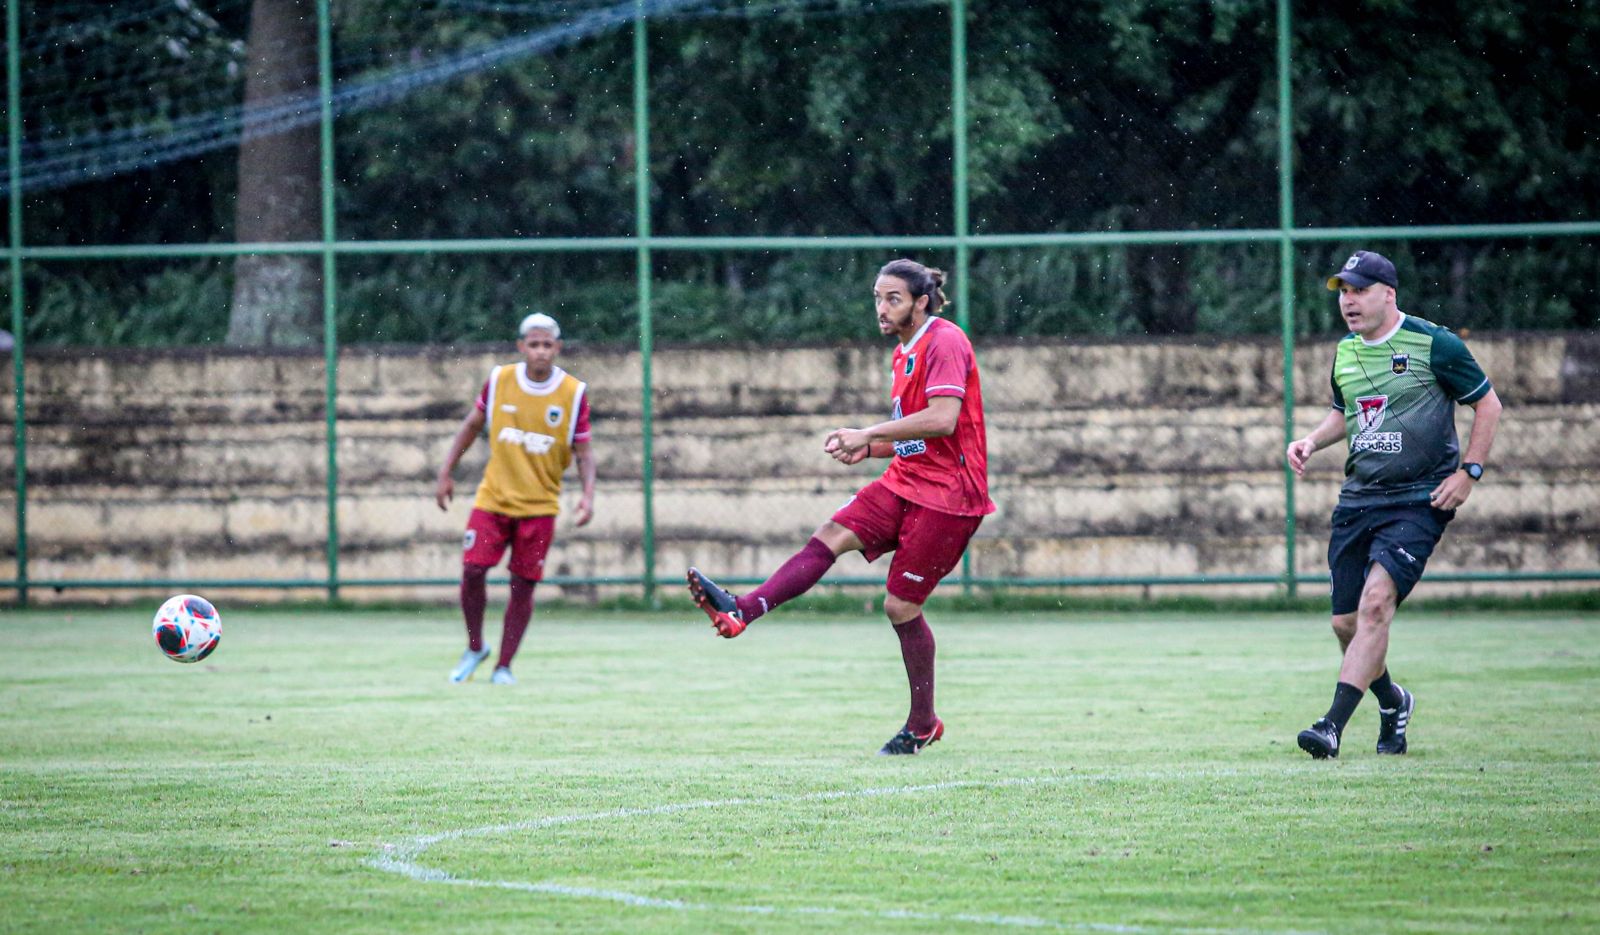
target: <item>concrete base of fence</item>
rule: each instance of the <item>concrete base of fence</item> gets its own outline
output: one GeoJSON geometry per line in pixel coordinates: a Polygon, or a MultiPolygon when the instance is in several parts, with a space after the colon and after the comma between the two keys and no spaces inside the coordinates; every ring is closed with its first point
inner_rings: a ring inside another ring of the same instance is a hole
{"type": "MultiPolygon", "coordinates": [[[[1272,340],[1196,340],[979,342],[990,439],[992,493],[1001,510],[986,521],[971,549],[972,573],[984,579],[1282,574],[1285,548],[1281,351],[1272,340]]],[[[323,579],[328,525],[324,363],[320,352],[86,350],[33,351],[26,360],[29,579],[323,579]]],[[[843,348],[665,349],[654,360],[655,573],[673,589],[690,561],[736,578],[765,576],[883,464],[841,468],[820,451],[827,430],[887,417],[887,347],[843,348]]],[[[340,356],[337,410],[339,575],[349,579],[449,578],[458,573],[460,536],[486,452],[480,442],[457,472],[458,498],[447,513],[432,504],[433,476],[456,426],[491,366],[514,358],[501,349],[353,348],[340,356]]],[[[1543,572],[1600,570],[1600,390],[1591,342],[1579,335],[1476,335],[1470,342],[1507,406],[1489,470],[1430,565],[1432,572],[1543,572]]],[[[546,568],[550,576],[639,576],[644,569],[640,362],[637,352],[572,347],[562,364],[589,382],[601,479],[595,522],[581,531],[563,523],[546,568]]],[[[1324,574],[1325,530],[1342,475],[1342,456],[1330,448],[1296,486],[1297,571],[1324,574]]],[[[1318,341],[1296,351],[1297,431],[1308,430],[1324,413],[1332,341],[1318,341]]],[[[15,448],[0,445],[0,561],[16,561],[15,448]]],[[[409,585],[353,589],[345,596],[450,600],[448,587],[409,585]]],[[[1541,590],[1562,584],[1439,583],[1429,593],[1541,590]]],[[[128,592],[39,590],[35,599],[113,600],[128,592]]],[[[883,573],[853,556],[840,561],[835,578],[883,573]]],[[[265,599],[321,596],[321,589],[261,590],[265,599]]],[[[579,597],[636,588],[568,589],[579,597]]]]}

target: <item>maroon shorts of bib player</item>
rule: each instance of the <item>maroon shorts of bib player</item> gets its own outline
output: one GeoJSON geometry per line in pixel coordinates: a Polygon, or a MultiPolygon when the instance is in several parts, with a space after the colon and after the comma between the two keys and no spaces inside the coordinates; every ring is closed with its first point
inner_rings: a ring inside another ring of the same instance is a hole
{"type": "Polygon", "coordinates": [[[957,566],[970,539],[982,522],[982,516],[964,516],[940,512],[914,503],[893,493],[878,480],[861,490],[832,516],[833,521],[853,532],[863,543],[863,553],[869,562],[891,551],[895,554],[888,573],[887,590],[890,595],[917,604],[923,604],[941,579],[957,566]]]}
{"type": "Polygon", "coordinates": [[[555,516],[515,518],[474,508],[470,515],[464,541],[464,562],[491,567],[497,565],[509,546],[511,550],[510,573],[516,576],[537,581],[542,579],[543,565],[555,528],[555,516]]]}

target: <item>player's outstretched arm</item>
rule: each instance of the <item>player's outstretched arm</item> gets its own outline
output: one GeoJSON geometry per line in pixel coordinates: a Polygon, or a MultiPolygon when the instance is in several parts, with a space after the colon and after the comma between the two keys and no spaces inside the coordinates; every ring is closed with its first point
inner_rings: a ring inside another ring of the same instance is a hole
{"type": "Polygon", "coordinates": [[[842,464],[851,465],[859,463],[872,455],[871,438],[864,429],[852,428],[840,428],[832,431],[825,438],[824,451],[842,464]]]}
{"type": "Polygon", "coordinates": [[[454,491],[454,484],[451,473],[463,455],[482,431],[485,421],[484,415],[474,405],[465,418],[452,442],[446,458],[437,475],[435,494],[436,503],[441,510],[447,510],[454,491]]]}
{"type": "Polygon", "coordinates": [[[893,420],[887,421],[862,429],[837,429],[829,435],[825,448],[832,452],[834,442],[849,452],[876,442],[893,442],[942,437],[954,434],[959,420],[962,399],[955,396],[936,396],[929,400],[926,408],[893,420]]]}
{"type": "Polygon", "coordinates": [[[1306,436],[1290,443],[1286,450],[1286,460],[1297,477],[1303,477],[1306,463],[1311,455],[1343,438],[1345,434],[1345,414],[1340,410],[1330,408],[1324,418],[1313,431],[1306,436]]]}

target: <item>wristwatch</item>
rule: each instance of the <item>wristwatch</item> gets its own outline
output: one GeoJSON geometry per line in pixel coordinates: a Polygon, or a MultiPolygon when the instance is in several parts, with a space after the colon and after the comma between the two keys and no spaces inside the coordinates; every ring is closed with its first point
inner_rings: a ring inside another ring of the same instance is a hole
{"type": "Polygon", "coordinates": [[[1483,474],[1484,469],[1482,463],[1470,462],[1461,463],[1461,468],[1467,473],[1469,477],[1475,481],[1480,480],[1483,474]]]}

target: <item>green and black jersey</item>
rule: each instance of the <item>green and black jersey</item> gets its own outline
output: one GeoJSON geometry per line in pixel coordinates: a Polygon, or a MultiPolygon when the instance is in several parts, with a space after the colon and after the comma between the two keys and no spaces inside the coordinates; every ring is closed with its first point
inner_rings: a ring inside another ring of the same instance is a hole
{"type": "Polygon", "coordinates": [[[1428,501],[1432,490],[1459,467],[1459,445],[1454,422],[1454,404],[1475,402],[1491,390],[1490,382],[1461,339],[1445,327],[1402,313],[1394,330],[1372,343],[1352,332],[1338,344],[1331,379],[1334,408],[1344,412],[1349,449],[1339,505],[1358,506],[1428,501]]]}

